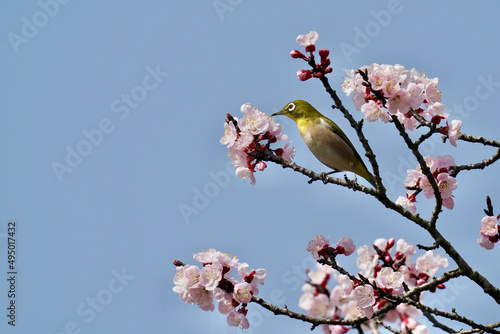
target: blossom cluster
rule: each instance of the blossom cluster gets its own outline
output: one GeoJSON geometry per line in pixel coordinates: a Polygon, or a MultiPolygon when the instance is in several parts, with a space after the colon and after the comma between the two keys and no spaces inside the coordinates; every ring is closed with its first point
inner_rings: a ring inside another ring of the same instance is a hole
{"type": "MultiPolygon", "coordinates": [[[[429,156],[425,157],[426,164],[433,176],[438,187],[442,200],[443,206],[451,210],[454,207],[453,192],[457,187],[457,182],[455,178],[449,174],[453,171],[451,167],[455,166],[455,162],[453,157],[449,155],[441,156],[439,155],[432,158],[429,156]]],[[[407,171],[408,175],[404,182],[405,185],[408,190],[406,196],[407,197],[400,196],[396,201],[396,203],[415,213],[416,211],[415,203],[417,194],[421,192],[429,199],[434,198],[435,194],[427,176],[424,175],[419,164],[416,169],[407,171]]]]}
{"type": "Polygon", "coordinates": [[[227,323],[231,326],[243,328],[249,328],[249,323],[246,317],[248,311],[246,307],[253,296],[259,294],[258,285],[264,284],[264,280],[267,275],[265,269],[249,269],[249,265],[245,263],[240,263],[236,257],[210,249],[210,250],[194,254],[193,258],[203,264],[202,270],[197,266],[184,264],[178,261],[173,261],[176,266],[176,273],[173,280],[175,284],[173,291],[179,294],[181,300],[189,304],[196,304],[204,311],[211,311],[215,310],[214,299],[218,302],[218,309],[220,313],[227,314],[227,323]],[[232,268],[236,270],[239,280],[230,276],[232,268]]]}
{"type": "MultiPolygon", "coordinates": [[[[442,120],[447,119],[450,115],[446,113],[446,106],[440,102],[442,94],[438,87],[438,78],[430,78],[415,69],[408,70],[400,64],[392,65],[374,63],[369,66],[364,66],[357,70],[344,70],[347,75],[341,89],[350,97],[351,93],[353,101],[357,110],[363,112],[365,119],[370,122],[380,120],[387,123],[392,115],[396,116],[405,128],[412,131],[420,120],[427,120],[438,125],[442,120]]],[[[458,120],[454,120],[442,127],[441,132],[448,137],[452,145],[456,147],[456,141],[459,136],[462,122],[458,120]]]]}
{"type": "MultiPolygon", "coordinates": [[[[363,246],[358,248],[357,266],[361,271],[357,277],[340,274],[328,265],[318,264],[316,270],[307,271],[308,281],[302,288],[303,294],[298,305],[309,313],[313,317],[350,320],[365,316],[370,319],[375,312],[382,307],[391,299],[391,295],[402,295],[404,291],[403,284],[410,289],[428,282],[435,274],[439,268],[448,267],[448,260],[430,251],[420,256],[414,263],[410,257],[416,253],[415,246],[400,239],[396,242],[394,238],[388,240],[382,238],[375,240],[373,247],[363,246]],[[337,284],[332,289],[327,285],[332,277],[337,284]],[[395,253],[390,255],[395,245],[395,253]]],[[[415,318],[421,314],[419,310],[407,304],[399,304],[396,308],[390,311],[385,315],[383,320],[389,322],[400,322],[401,332],[428,333],[427,327],[418,323],[415,318]]],[[[348,332],[352,328],[339,325],[324,325],[325,333],[339,334],[348,332]]],[[[308,250],[312,252],[311,244],[316,244],[318,249],[321,244],[328,245],[328,239],[322,236],[318,236],[308,244],[308,250]]],[[[444,289],[444,284],[439,284],[437,288],[444,289]]]]}
{"type": "Polygon", "coordinates": [[[500,240],[500,227],[498,223],[499,217],[491,216],[484,216],[481,221],[480,236],[477,241],[479,245],[483,247],[488,250],[493,249],[495,244],[500,240]]]}
{"type": "Polygon", "coordinates": [[[310,33],[298,36],[296,40],[299,45],[305,46],[305,52],[310,54],[308,56],[304,55],[304,54],[297,50],[292,50],[290,53],[291,57],[297,59],[302,59],[306,61],[311,64],[315,64],[313,70],[298,70],[297,73],[298,78],[302,81],[305,81],[313,77],[321,78],[325,74],[330,73],[334,70],[330,66],[331,62],[329,58],[328,58],[330,51],[323,47],[318,51],[320,58],[320,63],[316,64],[314,61],[314,52],[316,49],[315,44],[319,36],[316,31],[311,31],[310,33]]]}
{"type": "Polygon", "coordinates": [[[232,117],[229,113],[224,126],[224,134],[219,143],[227,146],[229,150],[228,154],[231,158],[236,168],[236,176],[243,179],[250,178],[252,186],[256,183],[254,174],[256,169],[262,171],[268,166],[265,163],[254,158],[251,154],[260,151],[270,150],[287,161],[291,161],[295,151],[293,147],[289,147],[292,142],[288,142],[283,148],[270,149],[270,144],[287,139],[287,135],[282,134],[282,126],[264,113],[261,112],[250,103],[246,103],[241,106],[241,111],[243,118],[232,117]]]}
{"type": "Polygon", "coordinates": [[[350,255],[354,252],[356,248],[353,242],[349,237],[345,236],[340,239],[335,248],[331,247],[329,239],[322,235],[318,235],[307,244],[306,250],[312,253],[314,259],[318,260],[322,257],[326,257],[335,254],[342,254],[346,256],[350,255]]]}

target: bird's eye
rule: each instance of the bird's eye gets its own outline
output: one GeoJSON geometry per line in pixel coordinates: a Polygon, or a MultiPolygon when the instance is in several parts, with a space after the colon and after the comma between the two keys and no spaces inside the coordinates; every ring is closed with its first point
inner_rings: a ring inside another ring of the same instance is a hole
{"type": "Polygon", "coordinates": [[[295,109],[295,105],[294,103],[290,103],[287,108],[289,112],[290,111],[293,111],[295,109]]]}

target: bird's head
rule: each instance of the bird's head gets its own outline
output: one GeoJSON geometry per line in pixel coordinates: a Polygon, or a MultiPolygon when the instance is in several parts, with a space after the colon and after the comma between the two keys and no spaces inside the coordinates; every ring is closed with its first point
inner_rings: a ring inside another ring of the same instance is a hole
{"type": "Polygon", "coordinates": [[[296,100],[286,104],[281,110],[271,115],[272,116],[282,115],[287,116],[293,120],[296,121],[301,119],[314,117],[317,112],[315,108],[307,102],[303,100],[296,100]]]}

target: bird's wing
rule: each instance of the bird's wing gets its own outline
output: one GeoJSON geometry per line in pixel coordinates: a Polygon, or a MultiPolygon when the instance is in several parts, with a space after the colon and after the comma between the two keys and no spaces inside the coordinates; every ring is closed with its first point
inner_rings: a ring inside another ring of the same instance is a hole
{"type": "Polygon", "coordinates": [[[338,125],[331,120],[325,117],[324,117],[320,119],[323,121],[327,128],[337,134],[352,150],[358,159],[361,163],[363,167],[367,170],[367,169],[362,159],[352,143],[338,125]]]}

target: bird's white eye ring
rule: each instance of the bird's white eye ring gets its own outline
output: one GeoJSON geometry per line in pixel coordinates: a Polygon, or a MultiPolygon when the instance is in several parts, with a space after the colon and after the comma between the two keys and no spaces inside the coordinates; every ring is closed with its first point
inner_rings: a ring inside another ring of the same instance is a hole
{"type": "Polygon", "coordinates": [[[287,106],[288,111],[293,111],[295,108],[295,104],[293,103],[289,103],[288,108],[287,106]]]}

